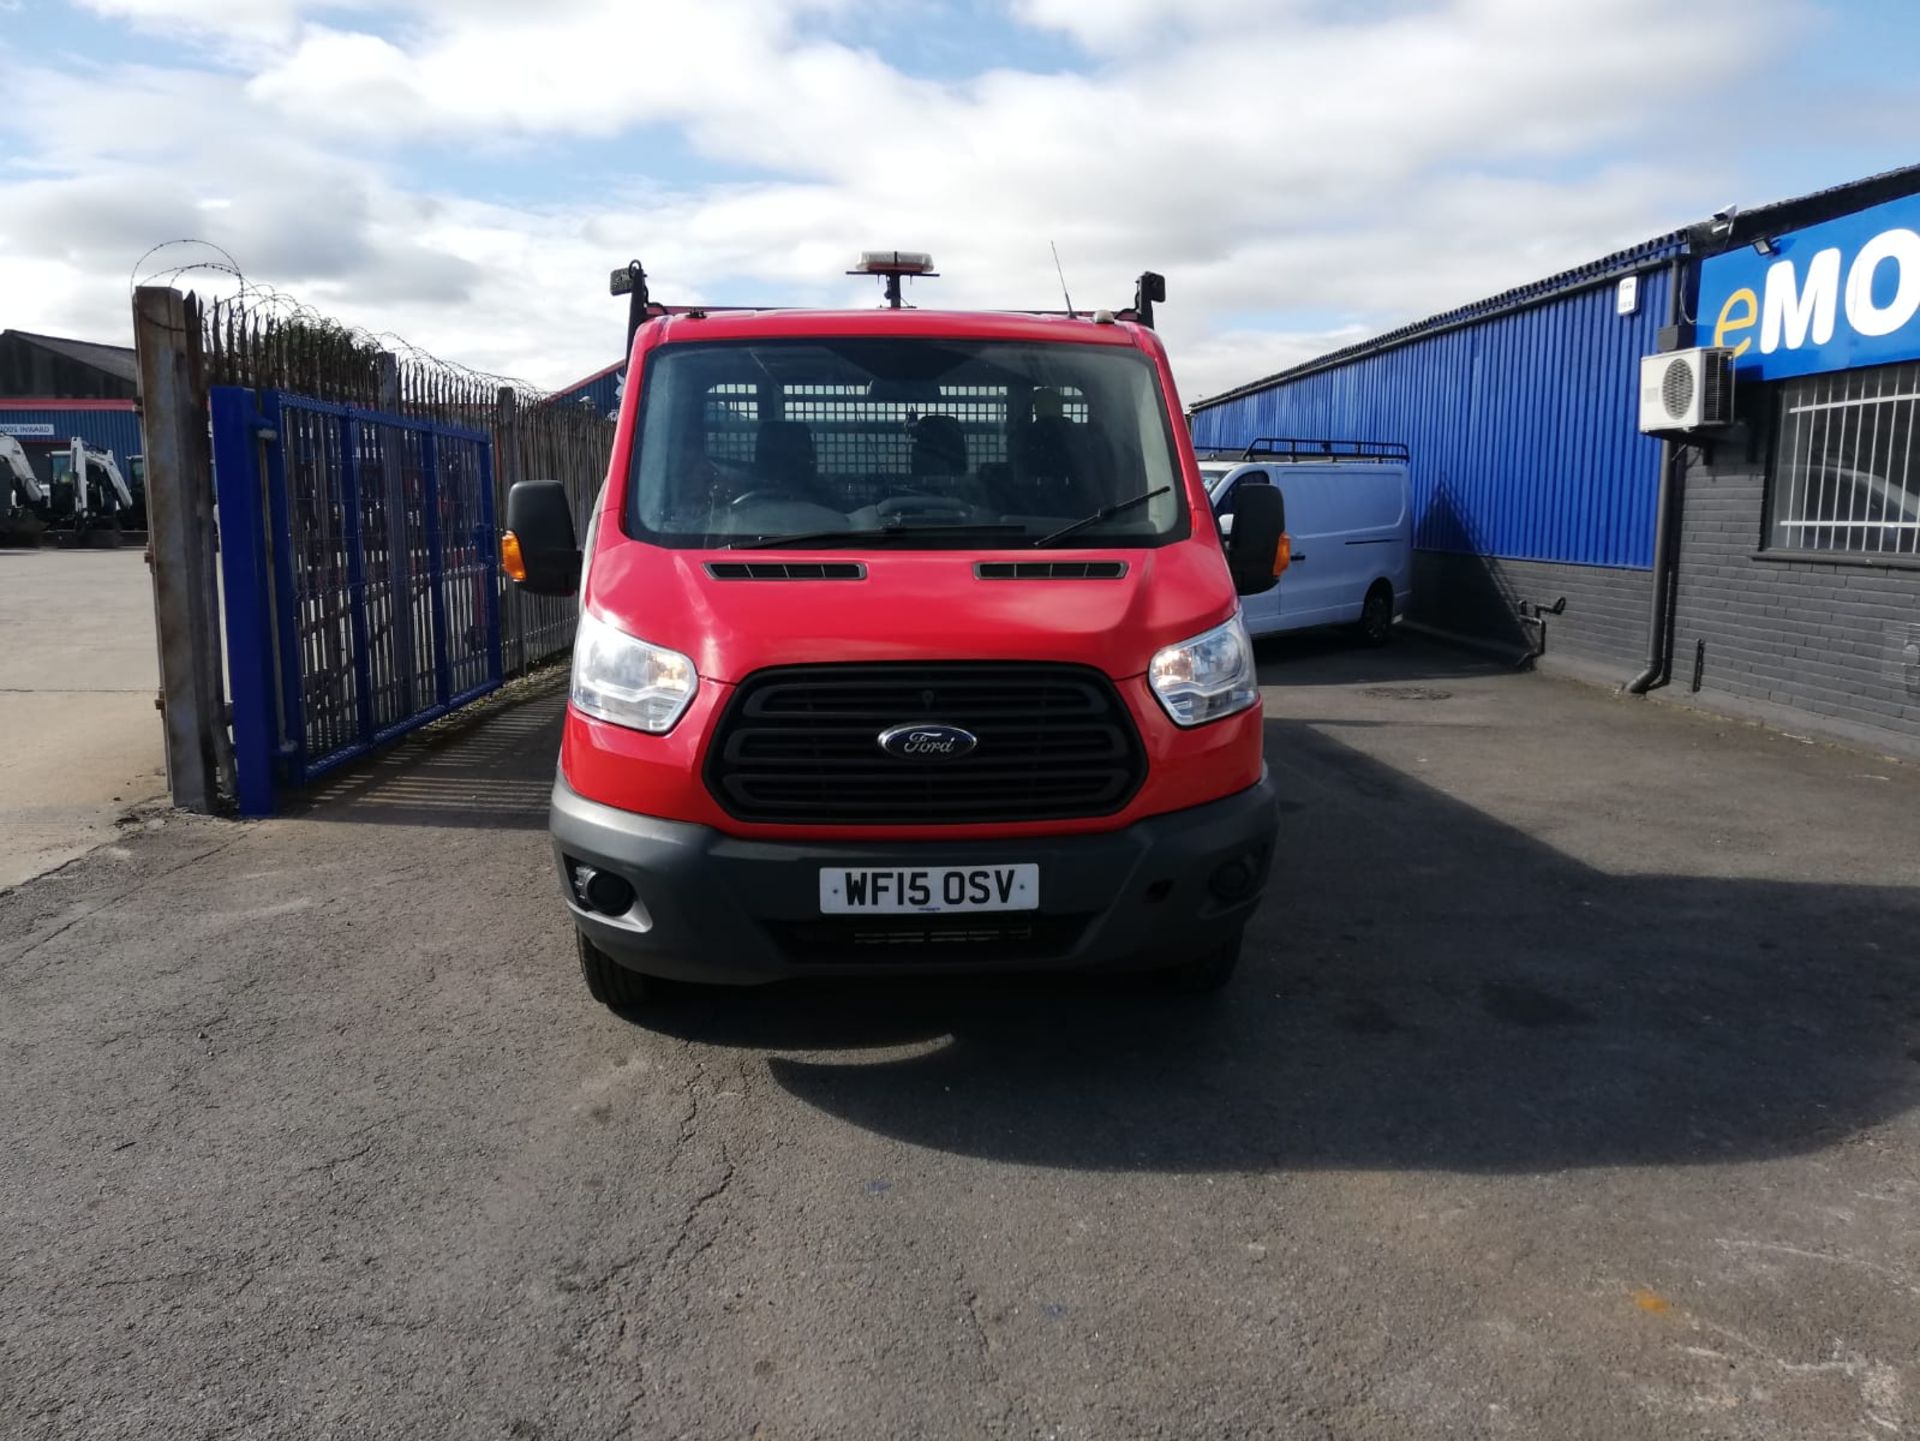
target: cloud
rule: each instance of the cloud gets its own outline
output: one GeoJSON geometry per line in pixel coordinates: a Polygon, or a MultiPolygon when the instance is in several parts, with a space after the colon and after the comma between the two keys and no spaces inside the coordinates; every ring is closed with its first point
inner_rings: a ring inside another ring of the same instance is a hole
{"type": "Polygon", "coordinates": [[[1278,14],[1302,8],[1285,0],[1101,0],[1091,5],[1084,0],[1015,0],[1012,11],[1027,24],[1063,32],[1090,50],[1107,53],[1137,50],[1182,32],[1235,30],[1239,33],[1265,28],[1278,14]]]}
{"type": "Polygon", "coordinates": [[[743,112],[764,119],[781,98],[805,91],[795,80],[811,66],[858,63],[858,54],[833,46],[797,46],[791,38],[799,7],[760,0],[704,0],[698,5],[635,6],[610,0],[566,0],[477,15],[465,6],[420,7],[415,36],[407,45],[370,33],[310,25],[290,52],[253,78],[251,94],[305,125],[356,136],[390,135],[396,128],[445,136],[517,134],[611,135],[627,126],[655,120],[719,120],[743,112]]]}
{"type": "Polygon", "coordinates": [[[237,58],[261,54],[261,47],[284,43],[298,33],[302,10],[301,0],[76,0],[76,6],[107,18],[124,20],[137,31],[178,36],[200,42],[216,53],[230,52],[237,58]]]}
{"type": "Polygon", "coordinates": [[[946,277],[918,288],[925,303],[1054,306],[1059,298],[1048,241],[1057,242],[1079,304],[1123,304],[1143,267],[1170,276],[1163,324],[1188,396],[1213,392],[1334,343],[1528,280],[1688,219],[1728,183],[1671,141],[1689,101],[1736,85],[1789,33],[1790,0],[1564,0],[1379,0],[1005,0],[1006,55],[1021,26],[1064,34],[1088,57],[1079,69],[1035,71],[992,57],[959,79],[925,79],[888,62],[878,0],[705,0],[699,5],[618,0],[414,0],[387,7],[264,0],[89,0],[93,8],[224,47],[201,68],[117,67],[92,77],[85,107],[59,102],[68,78],[15,59],[6,126],[22,137],[11,183],[0,169],[0,292],[14,297],[25,274],[41,277],[29,314],[41,328],[121,329],[126,265],[173,226],[196,225],[255,273],[372,328],[400,330],[440,353],[558,383],[606,363],[622,329],[604,288],[606,270],[638,253],[671,299],[870,304],[870,286],[839,274],[863,245],[932,248],[946,277]],[[707,182],[621,170],[573,194],[516,206],[474,196],[475,155],[503,150],[571,166],[574,146],[616,142],[641,127],[669,127],[731,179],[707,182]],[[461,182],[433,180],[437,161],[457,160],[461,182]]]}

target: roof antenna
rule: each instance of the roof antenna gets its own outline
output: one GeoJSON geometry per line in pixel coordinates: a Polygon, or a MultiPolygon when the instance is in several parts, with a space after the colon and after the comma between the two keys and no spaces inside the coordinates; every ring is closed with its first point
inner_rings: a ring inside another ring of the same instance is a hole
{"type": "Polygon", "coordinates": [[[1065,279],[1056,244],[1050,240],[1050,246],[1060,280],[1069,318],[1073,318],[1075,313],[1065,279]]]}

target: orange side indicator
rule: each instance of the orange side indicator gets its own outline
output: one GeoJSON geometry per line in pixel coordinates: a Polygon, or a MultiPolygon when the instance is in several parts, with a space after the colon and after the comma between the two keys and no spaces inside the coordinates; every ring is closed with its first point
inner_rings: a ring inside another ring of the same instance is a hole
{"type": "Polygon", "coordinates": [[[519,540],[512,530],[502,532],[500,543],[501,566],[506,575],[515,582],[524,582],[527,576],[527,572],[519,540]]]}
{"type": "Polygon", "coordinates": [[[1292,544],[1290,534],[1283,532],[1277,547],[1273,564],[1272,574],[1277,577],[1283,575],[1292,563],[1292,544]]]}

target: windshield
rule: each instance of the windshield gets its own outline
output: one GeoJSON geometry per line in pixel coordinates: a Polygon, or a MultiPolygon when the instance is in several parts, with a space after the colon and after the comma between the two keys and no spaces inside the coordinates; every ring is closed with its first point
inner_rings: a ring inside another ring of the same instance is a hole
{"type": "Polygon", "coordinates": [[[648,357],[626,509],[629,534],[666,546],[715,548],[788,538],[832,548],[888,544],[1020,547],[1111,508],[1126,506],[1051,543],[1060,546],[1152,546],[1188,533],[1172,436],[1155,369],[1140,351],[1113,346],[949,340],[850,338],[668,345],[648,357]]]}
{"type": "Polygon", "coordinates": [[[1210,494],[1241,462],[1216,462],[1200,461],[1199,468],[1203,482],[1210,494]]]}

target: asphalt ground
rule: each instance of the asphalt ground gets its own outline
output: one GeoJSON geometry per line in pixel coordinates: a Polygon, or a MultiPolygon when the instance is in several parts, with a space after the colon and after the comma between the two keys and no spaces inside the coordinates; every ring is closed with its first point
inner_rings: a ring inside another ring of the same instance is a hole
{"type": "Polygon", "coordinates": [[[581,987],[540,830],[561,700],[554,689],[344,778],[305,811],[254,825],[175,817],[0,898],[0,1437],[61,1437],[1226,1437],[1883,1438],[1920,1428],[1920,776],[1912,770],[1404,642],[1378,654],[1300,639],[1265,650],[1269,758],[1285,796],[1280,873],[1232,990],[1206,1001],[1098,981],[808,986],[690,996],[632,1021],[593,1006],[581,987]]]}
{"type": "Polygon", "coordinates": [[[165,791],[162,720],[154,705],[159,679],[151,584],[140,548],[111,551],[0,548],[0,888],[16,885],[119,835],[126,817],[165,791]]]}

